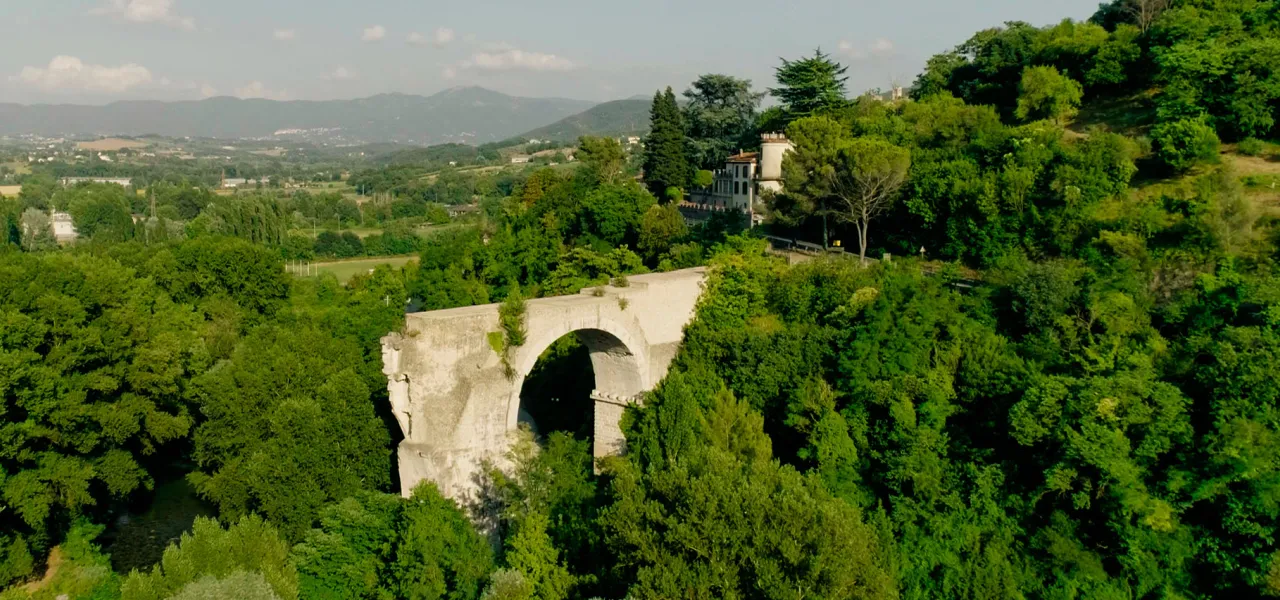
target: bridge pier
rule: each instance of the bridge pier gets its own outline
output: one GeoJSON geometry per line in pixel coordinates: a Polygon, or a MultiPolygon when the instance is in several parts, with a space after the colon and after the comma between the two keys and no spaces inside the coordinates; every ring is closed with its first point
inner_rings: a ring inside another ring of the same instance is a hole
{"type": "Polygon", "coordinates": [[[598,390],[593,390],[591,398],[594,402],[593,455],[597,458],[621,454],[625,448],[625,439],[620,428],[620,420],[627,406],[642,403],[643,394],[627,397],[612,394],[598,390]]]}

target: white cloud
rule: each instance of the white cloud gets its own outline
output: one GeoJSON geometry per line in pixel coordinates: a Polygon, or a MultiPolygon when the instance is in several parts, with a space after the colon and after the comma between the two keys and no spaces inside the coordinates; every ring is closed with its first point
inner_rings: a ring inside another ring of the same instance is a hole
{"type": "Polygon", "coordinates": [[[206,83],[200,87],[200,96],[203,98],[208,98],[213,97],[218,95],[218,90],[210,84],[206,83]]]}
{"type": "Polygon", "coordinates": [[[859,58],[862,56],[862,52],[855,46],[853,42],[846,40],[841,40],[838,44],[837,48],[838,48],[840,54],[846,56],[853,58],[859,58]]]}
{"type": "Polygon", "coordinates": [[[442,76],[446,79],[454,79],[457,75],[457,70],[453,67],[445,67],[442,72],[442,76]]]}
{"type": "Polygon", "coordinates": [[[282,90],[278,91],[267,89],[261,81],[254,81],[235,90],[235,96],[242,98],[261,98],[273,100],[286,100],[290,98],[288,92],[282,90]]]}
{"type": "Polygon", "coordinates": [[[484,51],[473,54],[471,58],[460,65],[464,68],[472,68],[490,71],[505,71],[518,70],[541,71],[565,71],[574,69],[577,65],[568,59],[552,54],[525,51],[513,48],[500,49],[502,50],[484,51]]]}
{"type": "Polygon", "coordinates": [[[132,63],[114,67],[86,64],[78,58],[69,56],[57,56],[45,67],[26,66],[18,75],[10,77],[10,81],[27,84],[48,91],[64,90],[109,93],[121,93],[152,82],[151,72],[143,66],[132,63]]]}
{"type": "Polygon", "coordinates": [[[333,81],[345,81],[354,79],[358,76],[355,72],[343,66],[338,66],[332,71],[322,76],[322,79],[333,81]]]}
{"type": "Polygon", "coordinates": [[[453,29],[445,27],[440,27],[434,30],[430,37],[418,32],[411,32],[406,39],[407,43],[417,46],[425,46],[429,44],[439,47],[444,47],[456,39],[456,34],[453,29]]]}
{"type": "Polygon", "coordinates": [[[363,30],[362,36],[361,40],[368,42],[374,42],[383,40],[386,36],[387,32],[386,28],[380,25],[374,25],[363,30]]]}
{"type": "Polygon", "coordinates": [[[131,23],[160,23],[188,31],[195,30],[195,21],[192,17],[178,15],[174,10],[174,0],[110,0],[107,5],[91,10],[90,14],[111,16],[131,23]]]}
{"type": "Polygon", "coordinates": [[[452,42],[456,37],[455,31],[453,29],[445,27],[438,27],[435,31],[433,37],[434,44],[438,47],[442,47],[452,42]]]}
{"type": "Polygon", "coordinates": [[[882,58],[892,56],[894,52],[894,44],[886,38],[878,38],[865,46],[848,40],[841,40],[837,47],[840,55],[853,60],[866,60],[872,58],[882,58]]]}
{"type": "Polygon", "coordinates": [[[292,29],[276,29],[273,33],[273,38],[278,41],[292,41],[296,40],[298,36],[296,30],[292,29]]]}

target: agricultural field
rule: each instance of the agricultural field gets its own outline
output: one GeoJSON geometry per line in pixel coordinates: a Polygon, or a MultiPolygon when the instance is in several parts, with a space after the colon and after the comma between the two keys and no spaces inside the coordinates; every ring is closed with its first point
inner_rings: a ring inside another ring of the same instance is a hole
{"type": "Polygon", "coordinates": [[[15,174],[22,175],[27,175],[32,173],[29,163],[23,161],[11,161],[13,162],[0,163],[0,166],[10,168],[15,174]]]}
{"type": "Polygon", "coordinates": [[[317,276],[323,273],[332,273],[341,283],[345,283],[358,274],[368,273],[380,265],[388,265],[394,268],[399,268],[418,260],[418,256],[401,256],[397,257],[376,257],[326,262],[312,263],[300,266],[290,264],[287,268],[289,272],[299,276],[317,276]]]}
{"type": "Polygon", "coordinates": [[[88,142],[81,142],[77,143],[77,148],[82,150],[97,151],[101,152],[106,151],[116,151],[146,147],[150,145],[149,143],[119,138],[104,138],[104,139],[88,142]]]}

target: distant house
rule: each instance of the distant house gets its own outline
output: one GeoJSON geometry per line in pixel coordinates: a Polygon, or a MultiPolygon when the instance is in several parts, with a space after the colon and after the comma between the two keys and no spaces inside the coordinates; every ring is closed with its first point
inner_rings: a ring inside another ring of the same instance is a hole
{"type": "Polygon", "coordinates": [[[512,156],[510,160],[511,164],[525,164],[530,162],[531,157],[526,155],[520,155],[516,156],[512,156]]]}
{"type": "Polygon", "coordinates": [[[248,180],[244,178],[225,178],[222,182],[221,187],[225,189],[232,189],[245,186],[248,182],[248,180]]]}
{"type": "Polygon", "coordinates": [[[98,183],[119,185],[123,187],[129,187],[132,183],[131,178],[83,177],[64,177],[60,182],[65,186],[73,186],[82,183],[98,183]]]}
{"type": "Polygon", "coordinates": [[[452,219],[463,215],[479,213],[481,207],[477,204],[467,204],[465,205],[451,205],[446,207],[447,212],[452,219]]]}
{"type": "Polygon", "coordinates": [[[629,145],[639,145],[641,142],[641,138],[637,136],[630,136],[626,138],[626,143],[629,145]]]}
{"type": "Polygon", "coordinates": [[[51,220],[52,232],[57,243],[64,244],[74,242],[78,237],[78,233],[74,225],[71,215],[64,212],[51,212],[51,220]]]}

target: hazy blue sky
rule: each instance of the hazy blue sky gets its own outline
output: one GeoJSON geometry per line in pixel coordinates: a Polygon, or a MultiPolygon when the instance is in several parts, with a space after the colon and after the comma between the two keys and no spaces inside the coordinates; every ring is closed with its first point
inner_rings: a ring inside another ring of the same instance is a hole
{"type": "Polygon", "coordinates": [[[1065,18],[1087,19],[1100,0],[794,0],[790,1],[650,0],[635,3],[612,0],[429,0],[0,0],[0,19],[5,25],[0,44],[0,102],[58,102],[103,103],[121,99],[194,99],[214,95],[300,99],[355,98],[388,91],[427,94],[458,85],[480,85],[512,94],[605,100],[650,93],[659,86],[673,85],[679,93],[698,73],[719,72],[750,78],[762,89],[770,84],[779,57],[798,57],[820,46],[850,66],[850,92],[911,82],[928,56],[960,43],[978,29],[1017,19],[1046,25],[1065,18]]]}

